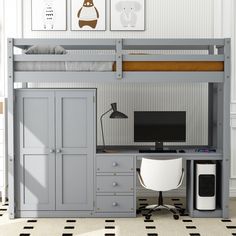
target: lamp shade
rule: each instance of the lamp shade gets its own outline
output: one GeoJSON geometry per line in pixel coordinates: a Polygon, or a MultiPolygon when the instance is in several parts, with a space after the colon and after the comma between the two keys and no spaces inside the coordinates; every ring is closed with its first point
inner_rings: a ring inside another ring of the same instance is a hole
{"type": "Polygon", "coordinates": [[[121,112],[117,111],[117,104],[116,103],[112,103],[111,106],[113,111],[110,116],[110,118],[114,119],[118,119],[127,118],[129,117],[125,114],[121,112]]]}
{"type": "Polygon", "coordinates": [[[111,106],[111,108],[102,114],[100,118],[101,126],[102,137],[103,143],[103,152],[106,152],[105,145],[105,141],[103,127],[103,123],[102,121],[104,116],[108,113],[112,111],[111,116],[110,114],[110,118],[115,119],[129,118],[128,117],[128,116],[121,112],[117,111],[117,105],[116,103],[112,103],[111,106]]]}
{"type": "Polygon", "coordinates": [[[117,111],[113,111],[110,116],[110,118],[118,118],[116,119],[124,118],[128,118],[128,116],[121,112],[117,111]]]}

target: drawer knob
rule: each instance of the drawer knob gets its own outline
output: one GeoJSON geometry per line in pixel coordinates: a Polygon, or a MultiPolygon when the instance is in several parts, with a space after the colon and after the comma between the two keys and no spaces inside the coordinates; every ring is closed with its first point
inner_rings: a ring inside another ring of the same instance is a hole
{"type": "Polygon", "coordinates": [[[117,202],[113,202],[112,205],[113,207],[114,205],[114,207],[118,205],[118,203],[117,202]]]}
{"type": "Polygon", "coordinates": [[[117,182],[113,182],[112,184],[113,186],[114,187],[118,185],[117,182]]]}
{"type": "Polygon", "coordinates": [[[118,165],[117,162],[113,162],[112,165],[114,167],[116,167],[118,165]]]}

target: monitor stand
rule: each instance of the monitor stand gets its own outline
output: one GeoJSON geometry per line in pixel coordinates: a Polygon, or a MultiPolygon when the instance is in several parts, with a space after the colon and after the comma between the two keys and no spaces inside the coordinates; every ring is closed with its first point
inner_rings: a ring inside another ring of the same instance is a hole
{"type": "Polygon", "coordinates": [[[163,147],[163,142],[160,142],[156,141],[155,144],[155,148],[154,150],[150,149],[143,149],[139,150],[139,153],[177,153],[177,151],[175,150],[164,150],[163,147]]]}
{"type": "Polygon", "coordinates": [[[163,150],[163,142],[160,142],[156,141],[155,144],[155,150],[161,150],[159,151],[163,150]]]}

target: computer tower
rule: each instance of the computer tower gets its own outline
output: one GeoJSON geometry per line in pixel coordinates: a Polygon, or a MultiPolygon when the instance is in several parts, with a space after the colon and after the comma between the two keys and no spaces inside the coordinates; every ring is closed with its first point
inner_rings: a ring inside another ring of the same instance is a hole
{"type": "Polygon", "coordinates": [[[196,209],[201,210],[215,210],[216,208],[216,164],[212,163],[197,163],[196,166],[196,187],[195,191],[196,195],[196,209]]]}

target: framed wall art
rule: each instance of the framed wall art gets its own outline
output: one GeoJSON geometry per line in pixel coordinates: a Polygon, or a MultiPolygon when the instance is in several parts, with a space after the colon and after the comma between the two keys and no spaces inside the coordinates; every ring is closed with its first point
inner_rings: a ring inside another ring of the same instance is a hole
{"type": "Polygon", "coordinates": [[[104,0],[71,0],[71,30],[105,30],[106,26],[106,1],[104,0]]]}
{"type": "Polygon", "coordinates": [[[135,31],[133,30],[140,31],[145,30],[145,0],[111,0],[110,7],[110,24],[111,30],[116,30],[135,31]]]}
{"type": "Polygon", "coordinates": [[[31,0],[31,26],[32,30],[46,30],[44,31],[53,30],[66,30],[66,0],[31,0]]]}

